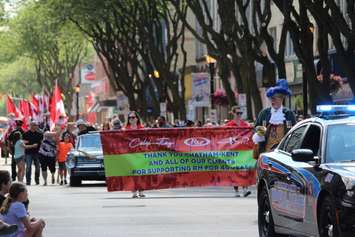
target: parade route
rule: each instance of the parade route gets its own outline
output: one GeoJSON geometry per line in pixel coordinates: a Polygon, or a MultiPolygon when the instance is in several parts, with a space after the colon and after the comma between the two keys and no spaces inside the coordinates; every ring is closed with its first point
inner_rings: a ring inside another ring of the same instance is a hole
{"type": "Polygon", "coordinates": [[[225,237],[234,236],[257,236],[257,210],[255,194],[247,198],[235,198],[232,188],[226,187],[193,188],[183,189],[148,191],[146,193],[147,197],[143,199],[132,199],[130,192],[120,192],[108,193],[103,185],[96,183],[86,183],[82,187],[74,188],[65,186],[51,185],[46,187],[40,186],[33,186],[29,187],[31,203],[30,211],[33,216],[44,218],[47,223],[44,235],[52,237],[73,236],[77,237],[96,236],[103,236],[107,237],[122,236],[136,237],[141,236],[167,237],[184,236],[188,237],[199,236],[221,236],[225,237]]]}

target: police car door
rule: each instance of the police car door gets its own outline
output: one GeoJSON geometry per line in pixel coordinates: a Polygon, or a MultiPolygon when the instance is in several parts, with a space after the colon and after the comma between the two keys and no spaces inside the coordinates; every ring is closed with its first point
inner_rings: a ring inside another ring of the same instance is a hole
{"type": "MultiPolygon", "coordinates": [[[[291,155],[292,150],[300,148],[302,143],[303,138],[308,125],[306,124],[292,131],[282,142],[278,148],[276,154],[274,161],[273,168],[277,168],[278,172],[274,172],[275,177],[276,177],[270,185],[271,191],[271,203],[275,224],[290,230],[296,230],[294,220],[297,215],[294,214],[295,209],[293,208],[290,209],[290,193],[298,189],[296,187],[291,180],[293,173],[293,171],[291,155]]],[[[292,199],[292,193],[291,196],[292,199]]]]}

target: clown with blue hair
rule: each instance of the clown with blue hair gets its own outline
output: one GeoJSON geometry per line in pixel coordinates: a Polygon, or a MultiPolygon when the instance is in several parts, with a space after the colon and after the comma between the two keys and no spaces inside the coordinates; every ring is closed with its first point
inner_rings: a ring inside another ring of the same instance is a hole
{"type": "Polygon", "coordinates": [[[284,136],[296,122],[296,119],[294,114],[290,109],[283,106],[283,102],[286,96],[291,96],[291,91],[289,90],[287,80],[283,79],[279,79],[274,87],[269,88],[266,93],[266,96],[270,99],[271,103],[271,107],[265,109],[260,112],[257,118],[255,125],[257,129],[257,133],[253,137],[254,143],[258,145],[259,154],[262,152],[267,152],[272,150],[276,144],[280,143],[281,140],[284,136]],[[260,133],[261,129],[265,131],[264,133],[260,133]]]}

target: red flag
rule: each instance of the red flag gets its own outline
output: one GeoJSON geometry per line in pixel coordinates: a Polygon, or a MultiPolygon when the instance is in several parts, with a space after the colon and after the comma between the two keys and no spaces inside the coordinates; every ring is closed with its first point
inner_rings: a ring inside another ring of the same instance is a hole
{"type": "Polygon", "coordinates": [[[28,119],[28,118],[32,118],[30,110],[30,106],[28,101],[23,99],[21,99],[20,102],[19,107],[21,112],[24,117],[28,119]]]}
{"type": "Polygon", "coordinates": [[[31,106],[32,112],[36,112],[34,113],[39,114],[40,108],[40,102],[35,95],[32,95],[32,102],[31,106]]]}
{"type": "Polygon", "coordinates": [[[65,113],[64,104],[62,99],[61,92],[57,84],[58,83],[56,83],[51,100],[50,113],[51,124],[51,128],[53,128],[60,115],[65,115],[65,113]]]}
{"type": "Polygon", "coordinates": [[[20,111],[19,111],[14,102],[11,96],[8,95],[7,98],[7,112],[9,113],[13,113],[17,119],[18,118],[22,115],[21,114],[20,111]]]}

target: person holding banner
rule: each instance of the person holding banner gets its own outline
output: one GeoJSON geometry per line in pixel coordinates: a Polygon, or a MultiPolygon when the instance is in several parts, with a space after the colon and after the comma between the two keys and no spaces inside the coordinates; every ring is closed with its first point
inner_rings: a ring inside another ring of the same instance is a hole
{"type": "MultiPolygon", "coordinates": [[[[241,110],[242,109],[238,106],[233,106],[231,109],[230,113],[233,114],[233,119],[227,122],[224,126],[229,127],[252,128],[251,127],[251,125],[247,122],[242,119],[241,118],[241,117],[243,113],[241,110]]],[[[243,189],[243,194],[242,192],[243,197],[246,197],[250,195],[251,193],[251,192],[247,186],[244,186],[243,189]]],[[[234,186],[234,189],[236,193],[236,197],[240,197],[241,195],[238,186],[234,186]]]]}
{"type": "MultiPolygon", "coordinates": [[[[124,130],[136,129],[140,129],[144,128],[144,127],[138,114],[136,111],[130,111],[128,114],[126,121],[127,121],[126,125],[124,128],[124,130]]],[[[132,198],[143,198],[145,197],[145,193],[144,195],[143,190],[136,190],[132,191],[132,198]]],[[[135,177],[138,178],[140,177],[135,177]]]]}
{"type": "Polygon", "coordinates": [[[262,126],[266,128],[264,139],[259,139],[260,141],[258,144],[259,148],[257,154],[253,156],[258,157],[260,153],[265,152],[271,151],[281,140],[284,136],[292,127],[296,123],[296,119],[294,113],[289,109],[283,106],[283,102],[286,96],[290,96],[291,92],[288,87],[288,83],[286,79],[281,79],[277,81],[276,86],[269,88],[266,92],[266,96],[270,99],[271,103],[271,107],[265,109],[260,112],[255,123],[255,127],[262,126]]]}

